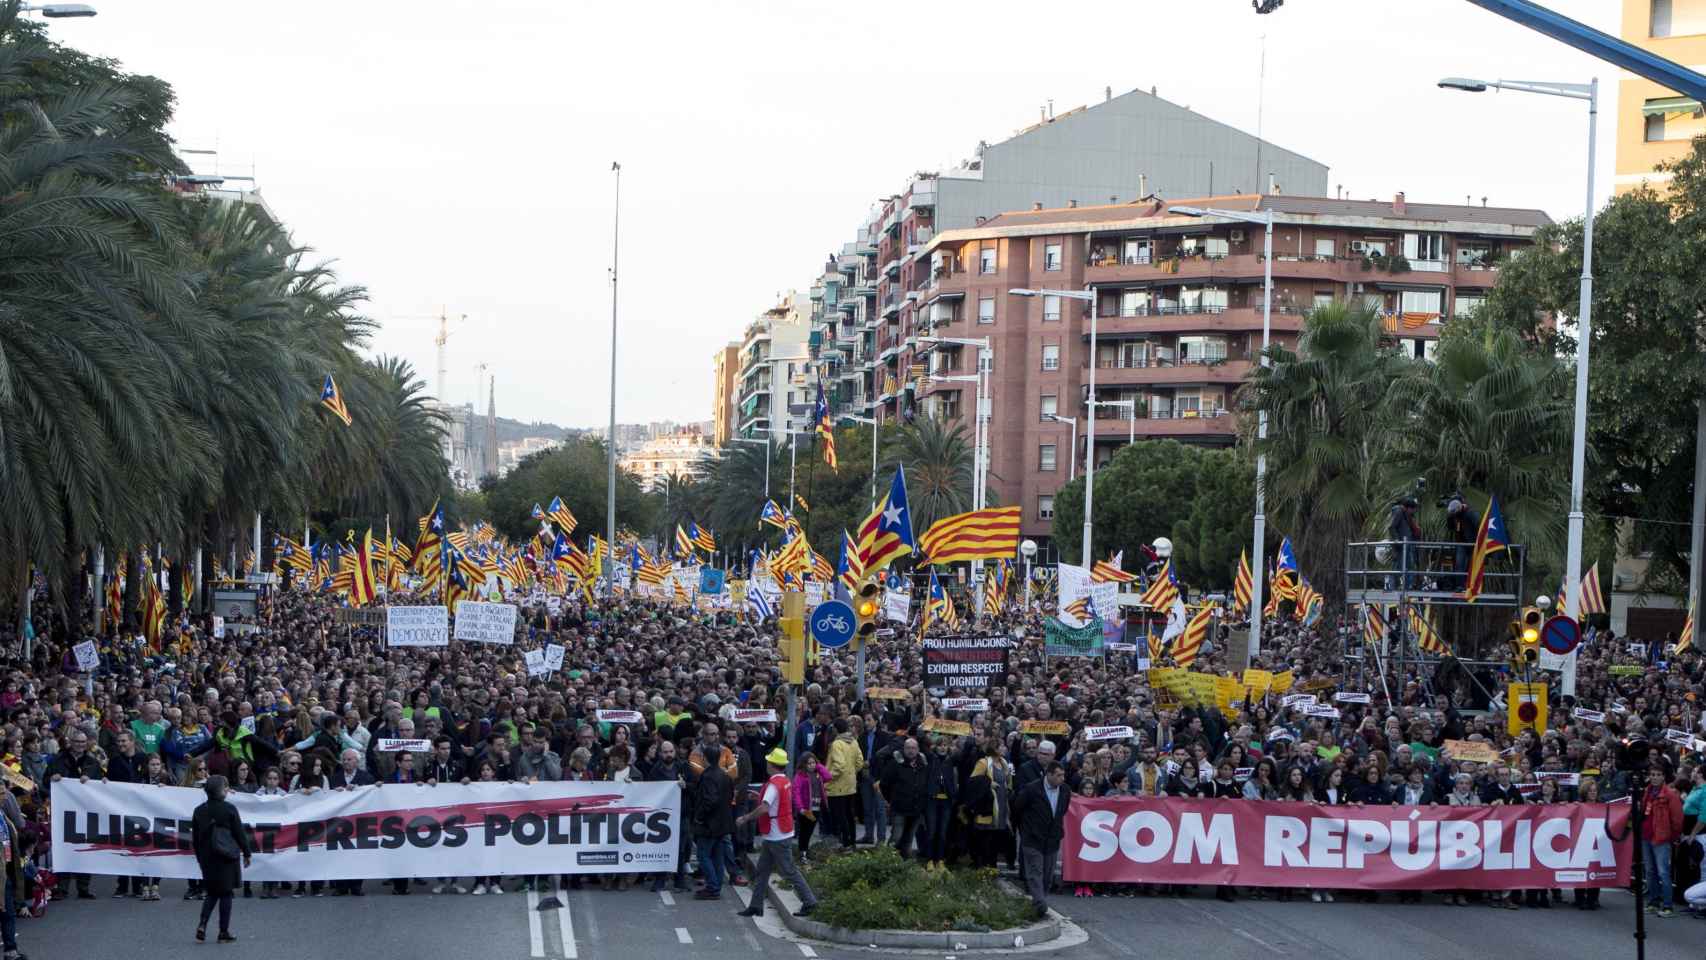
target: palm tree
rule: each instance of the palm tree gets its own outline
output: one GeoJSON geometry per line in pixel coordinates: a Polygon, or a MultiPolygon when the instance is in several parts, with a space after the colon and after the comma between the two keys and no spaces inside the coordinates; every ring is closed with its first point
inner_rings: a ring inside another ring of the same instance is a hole
{"type": "Polygon", "coordinates": [[[1366,305],[1337,302],[1316,308],[1307,315],[1296,353],[1277,343],[1266,351],[1272,365],[1257,368],[1246,389],[1245,404],[1252,410],[1268,412],[1267,439],[1252,441],[1257,452],[1267,454],[1266,497],[1275,535],[1289,534],[1306,574],[1316,588],[1334,599],[1342,599],[1343,548],[1377,518],[1384,500],[1386,475],[1380,469],[1391,439],[1383,418],[1390,386],[1406,372],[1408,361],[1384,342],[1383,319],[1366,305]]]}
{"type": "Polygon", "coordinates": [[[885,463],[885,471],[902,465],[906,471],[908,499],[912,510],[912,522],[915,533],[921,533],[938,519],[973,509],[973,448],[965,433],[964,423],[931,418],[918,418],[901,429],[898,439],[889,451],[885,463]]]}
{"type": "Polygon", "coordinates": [[[766,489],[781,489],[766,482],[766,472],[773,470],[772,452],[753,444],[732,443],[724,447],[704,483],[709,489],[706,506],[706,516],[716,529],[724,531],[757,531],[766,489]]]}

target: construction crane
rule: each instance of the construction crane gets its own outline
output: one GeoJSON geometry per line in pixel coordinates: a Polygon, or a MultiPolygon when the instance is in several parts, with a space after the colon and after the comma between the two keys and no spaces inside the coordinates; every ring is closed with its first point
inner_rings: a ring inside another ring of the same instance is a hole
{"type": "MultiPolygon", "coordinates": [[[[437,396],[440,402],[448,405],[447,388],[447,362],[446,345],[451,333],[445,308],[441,306],[439,317],[439,330],[434,340],[437,352],[437,396]]],[[[467,314],[460,314],[459,322],[466,322],[467,314]]]]}
{"type": "MultiPolygon", "coordinates": [[[[1475,5],[1659,84],[1697,101],[1706,102],[1706,76],[1528,0],[1467,0],[1475,5]]],[[[1251,0],[1257,14],[1272,13],[1284,4],[1284,0],[1251,0]]]]}

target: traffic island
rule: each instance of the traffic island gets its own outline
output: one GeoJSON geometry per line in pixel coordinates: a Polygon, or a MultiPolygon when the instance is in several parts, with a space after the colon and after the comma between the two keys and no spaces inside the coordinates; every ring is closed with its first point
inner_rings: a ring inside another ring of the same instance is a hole
{"type": "Polygon", "coordinates": [[[805,874],[820,902],[810,918],[796,916],[801,901],[785,883],[772,883],[767,896],[789,930],[806,937],[840,944],[895,949],[939,949],[948,952],[995,949],[1048,942],[1061,937],[1061,917],[1052,911],[1042,920],[1033,920],[1030,902],[996,877],[994,870],[962,869],[926,871],[920,863],[900,857],[891,846],[833,855],[823,861],[806,863],[805,874]]]}

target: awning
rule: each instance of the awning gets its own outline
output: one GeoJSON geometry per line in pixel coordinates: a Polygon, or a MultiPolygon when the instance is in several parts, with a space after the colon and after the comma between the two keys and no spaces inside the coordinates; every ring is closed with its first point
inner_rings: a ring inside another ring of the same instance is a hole
{"type": "Polygon", "coordinates": [[[1642,112],[1644,116],[1674,113],[1699,113],[1702,109],[1702,102],[1688,97],[1670,97],[1647,100],[1643,105],[1642,112]]]}

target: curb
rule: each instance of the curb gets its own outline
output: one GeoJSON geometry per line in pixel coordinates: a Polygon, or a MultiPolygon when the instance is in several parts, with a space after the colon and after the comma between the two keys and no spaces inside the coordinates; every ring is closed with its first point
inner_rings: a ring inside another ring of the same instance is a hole
{"type": "Polygon", "coordinates": [[[1052,909],[1044,920],[1024,927],[988,932],[954,931],[855,930],[837,927],[809,918],[794,916],[800,900],[791,892],[782,890],[773,879],[766,892],[768,901],[776,908],[785,926],[796,934],[821,941],[853,946],[904,949],[925,949],[958,952],[969,950],[1013,949],[1015,937],[1023,937],[1026,946],[1048,942],[1061,937],[1061,915],[1052,909]]]}

